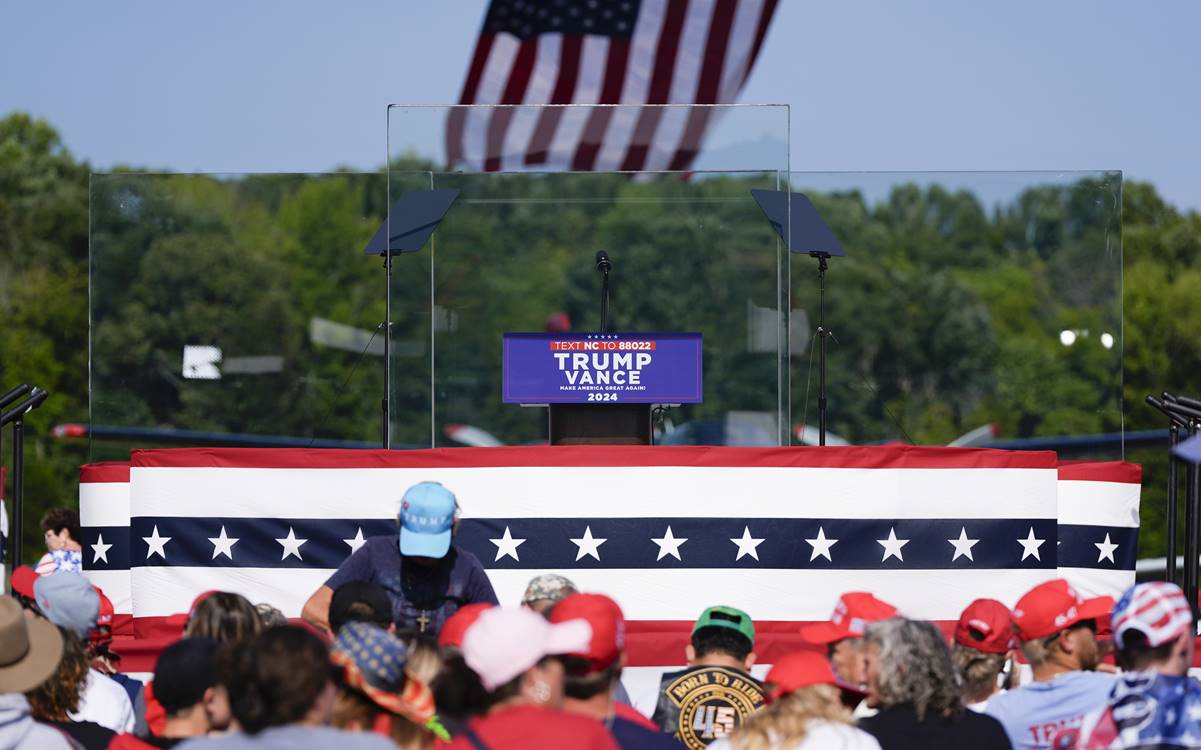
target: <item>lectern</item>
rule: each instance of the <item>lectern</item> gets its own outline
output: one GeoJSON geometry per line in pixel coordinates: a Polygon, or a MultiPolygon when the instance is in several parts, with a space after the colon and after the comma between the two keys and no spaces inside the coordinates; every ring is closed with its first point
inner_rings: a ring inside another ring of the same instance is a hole
{"type": "Polygon", "coordinates": [[[650,445],[652,436],[651,404],[595,404],[561,403],[549,405],[549,441],[551,445],[650,445]]]}

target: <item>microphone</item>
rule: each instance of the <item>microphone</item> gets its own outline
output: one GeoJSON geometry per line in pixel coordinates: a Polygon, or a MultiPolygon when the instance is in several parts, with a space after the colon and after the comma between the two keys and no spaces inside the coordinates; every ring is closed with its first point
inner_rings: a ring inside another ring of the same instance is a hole
{"type": "Polygon", "coordinates": [[[596,270],[604,274],[608,274],[612,269],[612,264],[609,257],[605,251],[601,250],[596,252],[596,270]]]}

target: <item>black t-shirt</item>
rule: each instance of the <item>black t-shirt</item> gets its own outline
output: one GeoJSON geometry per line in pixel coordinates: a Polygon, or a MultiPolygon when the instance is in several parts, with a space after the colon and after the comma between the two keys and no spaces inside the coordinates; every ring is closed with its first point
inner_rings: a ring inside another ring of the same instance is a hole
{"type": "Polygon", "coordinates": [[[366,581],[376,583],[385,589],[393,605],[393,620],[401,629],[415,629],[437,636],[443,623],[463,605],[482,602],[496,605],[498,601],[482,564],[471,552],[453,545],[445,558],[430,567],[406,565],[399,551],[397,535],[370,538],[355,552],[346,559],[326,582],[326,586],[335,590],[348,581],[366,581]]]}
{"type": "Polygon", "coordinates": [[[87,750],[105,750],[116,735],[113,731],[94,722],[86,721],[45,721],[41,723],[57,728],[67,734],[87,750]]]}
{"type": "Polygon", "coordinates": [[[699,666],[694,668],[664,674],[661,681],[659,698],[651,720],[666,733],[673,735],[690,750],[700,750],[713,742],[726,736],[740,726],[745,719],[764,704],[763,686],[754,678],[740,670],[713,666],[699,666]]]}
{"type": "Polygon", "coordinates": [[[948,719],[928,712],[924,720],[919,722],[912,706],[904,704],[881,710],[877,715],[861,719],[858,723],[859,728],[874,736],[884,750],[926,750],[930,748],[966,748],[970,750],[1012,750],[1012,746],[1001,724],[990,716],[964,709],[948,719]]]}

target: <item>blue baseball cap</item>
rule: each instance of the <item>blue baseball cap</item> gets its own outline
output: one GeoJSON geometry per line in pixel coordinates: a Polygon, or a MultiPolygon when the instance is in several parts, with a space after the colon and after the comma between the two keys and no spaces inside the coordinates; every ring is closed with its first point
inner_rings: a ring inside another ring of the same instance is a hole
{"type": "Polygon", "coordinates": [[[399,516],[399,548],[402,555],[436,558],[444,558],[450,547],[456,502],[454,494],[439,483],[426,481],[419,483],[409,488],[403,496],[399,516]]]}
{"type": "Polygon", "coordinates": [[[49,621],[58,626],[73,632],[82,639],[87,638],[89,633],[96,625],[99,613],[100,601],[99,595],[89,582],[81,575],[68,571],[58,571],[38,578],[34,585],[35,599],[38,606],[49,621]]]}

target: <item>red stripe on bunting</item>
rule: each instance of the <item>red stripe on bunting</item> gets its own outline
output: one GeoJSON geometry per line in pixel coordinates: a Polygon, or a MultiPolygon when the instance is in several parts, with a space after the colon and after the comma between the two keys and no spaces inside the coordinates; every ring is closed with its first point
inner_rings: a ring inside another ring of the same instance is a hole
{"type": "Polygon", "coordinates": [[[1141,465],[1129,462],[1069,461],[1060,461],[1058,468],[1058,480],[1096,481],[1137,484],[1141,484],[1142,478],[1142,469],[1141,465]]]}
{"type": "Polygon", "coordinates": [[[85,464],[80,466],[79,482],[84,483],[128,483],[130,479],[130,463],[121,461],[110,461],[85,464]]]}
{"type": "Polygon", "coordinates": [[[519,447],[464,448],[398,451],[338,449],[200,448],[132,450],[132,467],[282,468],[286,469],[518,467],[524,466],[563,467],[654,466],[757,468],[767,467],[876,469],[1056,469],[1056,454],[1051,451],[1007,451],[995,449],[899,446],[747,448],[730,447],[624,446],[539,446],[519,447]]]}

